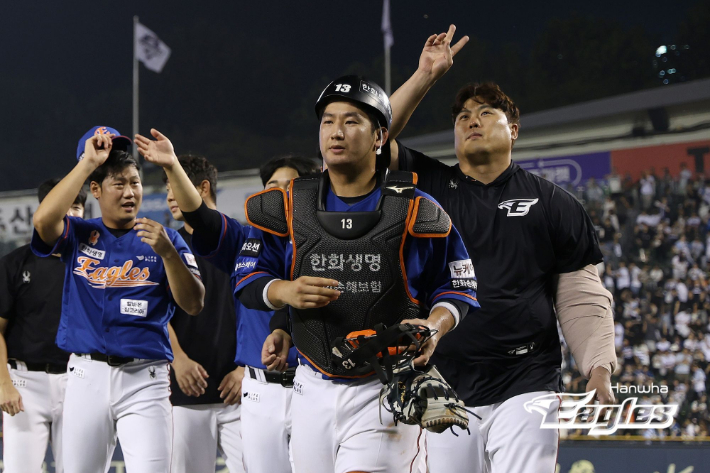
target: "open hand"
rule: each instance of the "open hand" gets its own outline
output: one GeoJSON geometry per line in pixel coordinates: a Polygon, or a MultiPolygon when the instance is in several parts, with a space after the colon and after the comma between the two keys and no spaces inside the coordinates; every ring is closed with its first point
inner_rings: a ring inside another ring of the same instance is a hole
{"type": "Polygon", "coordinates": [[[144,157],[147,161],[162,167],[172,167],[177,160],[172,143],[167,137],[155,129],[151,129],[151,134],[156,140],[152,140],[139,134],[135,134],[135,141],[138,150],[144,157]]]}

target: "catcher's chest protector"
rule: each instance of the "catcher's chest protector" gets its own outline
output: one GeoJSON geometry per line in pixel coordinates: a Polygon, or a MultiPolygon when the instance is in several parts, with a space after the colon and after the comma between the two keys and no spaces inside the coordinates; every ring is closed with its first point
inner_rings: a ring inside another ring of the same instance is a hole
{"type": "Polygon", "coordinates": [[[405,319],[422,317],[422,308],[408,293],[402,253],[409,220],[412,216],[415,177],[412,173],[390,172],[382,187],[382,196],[375,211],[369,212],[324,212],[325,194],[328,190],[327,177],[294,180],[291,192],[290,215],[294,249],[292,280],[305,276],[332,278],[340,282],[341,297],[321,309],[291,309],[293,339],[298,350],[323,372],[332,375],[349,377],[370,374],[372,369],[346,370],[332,359],[332,341],[355,331],[373,328],[378,322],[389,326],[405,319]]]}

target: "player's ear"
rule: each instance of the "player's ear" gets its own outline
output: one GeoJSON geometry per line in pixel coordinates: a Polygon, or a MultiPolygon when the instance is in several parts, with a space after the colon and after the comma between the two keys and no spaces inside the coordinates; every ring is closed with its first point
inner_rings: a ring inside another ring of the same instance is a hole
{"type": "Polygon", "coordinates": [[[375,131],[375,149],[381,148],[387,142],[388,136],[388,132],[387,128],[383,127],[381,127],[376,130],[375,131]]]}
{"type": "Polygon", "coordinates": [[[209,181],[207,180],[203,180],[197,187],[198,192],[199,192],[204,201],[204,199],[211,196],[210,194],[211,190],[211,185],[209,181]]]}
{"type": "Polygon", "coordinates": [[[508,126],[510,126],[511,134],[511,138],[514,142],[518,137],[519,125],[515,123],[508,126]]]}
{"type": "Polygon", "coordinates": [[[93,196],[98,200],[101,195],[101,186],[98,182],[94,181],[91,181],[90,186],[90,190],[93,196]]]}

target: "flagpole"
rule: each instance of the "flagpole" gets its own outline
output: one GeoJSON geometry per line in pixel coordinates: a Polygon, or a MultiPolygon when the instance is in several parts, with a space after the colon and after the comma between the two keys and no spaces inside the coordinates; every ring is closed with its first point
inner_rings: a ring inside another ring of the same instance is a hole
{"type": "Polygon", "coordinates": [[[384,51],[385,55],[385,90],[388,96],[391,95],[391,68],[390,51],[390,47],[386,46],[384,51]]]}
{"type": "Polygon", "coordinates": [[[135,141],[135,136],[139,130],[139,63],[137,55],[136,46],[137,26],[139,22],[138,16],[133,16],[133,41],[134,45],[133,52],[133,80],[132,125],[133,153],[134,159],[139,160],[137,148],[135,141]]]}
{"type": "Polygon", "coordinates": [[[392,30],[390,16],[390,4],[389,0],[383,0],[383,9],[381,29],[383,34],[384,44],[384,58],[385,80],[385,90],[388,96],[391,94],[391,57],[390,52],[393,41],[392,30]]]}

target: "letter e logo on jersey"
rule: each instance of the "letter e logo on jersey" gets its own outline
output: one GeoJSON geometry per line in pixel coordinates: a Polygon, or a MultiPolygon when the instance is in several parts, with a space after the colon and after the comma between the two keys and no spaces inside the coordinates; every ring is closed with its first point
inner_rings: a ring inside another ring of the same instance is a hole
{"type": "Polygon", "coordinates": [[[528,214],[532,206],[537,203],[539,199],[535,198],[536,199],[513,199],[503,202],[498,205],[498,209],[507,209],[507,217],[514,216],[524,216],[528,214]]]}

